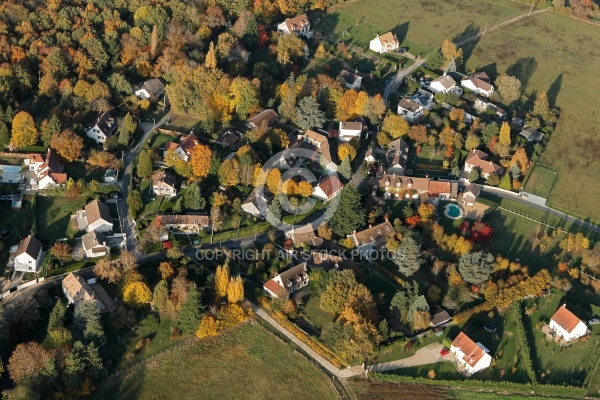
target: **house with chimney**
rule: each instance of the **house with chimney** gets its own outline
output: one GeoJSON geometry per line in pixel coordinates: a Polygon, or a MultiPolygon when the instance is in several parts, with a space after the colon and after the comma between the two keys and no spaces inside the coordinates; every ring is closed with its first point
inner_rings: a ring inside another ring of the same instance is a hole
{"type": "Polygon", "coordinates": [[[325,202],[329,201],[339,194],[343,187],[343,185],[339,178],[336,174],[325,176],[318,181],[313,184],[313,189],[312,196],[317,198],[325,202]]]}
{"type": "Polygon", "coordinates": [[[264,195],[265,194],[258,189],[260,188],[255,188],[248,196],[242,204],[241,207],[245,212],[253,216],[258,216],[263,214],[266,210],[268,206],[268,201],[264,195]]]}
{"type": "Polygon", "coordinates": [[[382,175],[371,178],[366,184],[374,190],[379,189],[383,191],[385,199],[401,199],[418,198],[422,195],[427,195],[429,191],[430,182],[429,178],[410,177],[401,175],[384,173],[382,175]]]}
{"type": "Polygon", "coordinates": [[[396,232],[389,220],[382,223],[374,226],[370,225],[367,229],[358,232],[354,231],[352,234],[347,236],[353,242],[360,253],[365,254],[373,250],[381,249],[386,244],[388,240],[396,234],[396,232]]]}
{"type": "Polygon", "coordinates": [[[86,130],[86,136],[93,140],[98,144],[103,144],[106,140],[106,138],[112,136],[116,133],[118,129],[116,119],[107,111],[99,114],[99,115],[94,122],[93,125],[86,130]]]}
{"type": "Polygon", "coordinates": [[[491,80],[488,75],[484,72],[476,72],[461,81],[461,86],[477,94],[482,96],[487,97],[491,96],[494,92],[494,87],[491,83],[491,80]]]}
{"type": "Polygon", "coordinates": [[[311,25],[309,20],[306,14],[301,14],[303,15],[298,15],[292,18],[287,18],[282,22],[278,24],[277,31],[286,34],[295,34],[310,37],[312,36],[311,25]]]}
{"type": "Polygon", "coordinates": [[[387,173],[389,174],[404,175],[405,173],[408,161],[409,146],[405,141],[400,138],[388,143],[387,160],[387,173]]]}
{"type": "Polygon", "coordinates": [[[307,263],[303,262],[277,275],[264,283],[263,288],[268,295],[272,298],[289,298],[289,296],[308,286],[309,280],[309,276],[307,268],[307,263]]]}
{"type": "Polygon", "coordinates": [[[587,327],[585,323],[566,308],[566,304],[563,304],[551,318],[549,325],[550,330],[554,332],[559,337],[568,342],[586,335],[587,333],[587,327]]]}
{"type": "Polygon", "coordinates": [[[29,184],[31,188],[36,188],[40,190],[66,184],[68,178],[66,173],[63,172],[64,166],[61,161],[61,159],[57,152],[48,147],[48,151],[44,154],[31,153],[24,163],[28,168],[29,171],[34,172],[36,176],[30,180],[29,184]]]}
{"type": "Polygon", "coordinates": [[[77,305],[79,302],[88,301],[94,302],[98,310],[104,310],[106,306],[99,298],[90,284],[81,276],[70,272],[62,281],[62,289],[64,294],[68,300],[69,304],[77,305]]]}
{"type": "Polygon", "coordinates": [[[431,110],[434,106],[435,102],[434,101],[434,97],[433,93],[422,89],[418,89],[410,98],[411,101],[422,106],[426,110],[431,110]]]}
{"type": "Polygon", "coordinates": [[[420,119],[423,115],[424,109],[425,109],[422,105],[415,102],[407,98],[402,98],[398,104],[397,114],[401,116],[408,121],[412,123],[420,119]]]}
{"type": "Polygon", "coordinates": [[[452,342],[450,350],[454,356],[458,366],[470,375],[482,370],[490,367],[492,358],[488,349],[480,343],[476,343],[463,332],[460,332],[458,336],[452,342]]]}
{"type": "Polygon", "coordinates": [[[32,235],[30,235],[20,241],[18,245],[12,246],[9,250],[9,260],[7,266],[8,268],[12,268],[16,271],[23,272],[31,272],[35,273],[38,272],[42,265],[44,254],[42,250],[42,245],[40,241],[32,235]]]}
{"type": "Polygon", "coordinates": [[[331,152],[328,137],[322,134],[309,129],[305,132],[297,136],[299,141],[303,141],[312,145],[315,147],[318,154],[318,158],[317,162],[329,171],[335,171],[337,167],[333,160],[333,156],[331,152]]]}
{"type": "Polygon", "coordinates": [[[339,130],[338,139],[343,142],[347,142],[354,138],[360,139],[363,129],[363,121],[349,121],[345,122],[340,120],[339,126],[339,130]]]}
{"type": "Polygon", "coordinates": [[[308,245],[306,246],[318,247],[325,241],[316,235],[314,226],[309,223],[305,225],[298,228],[291,227],[293,228],[285,233],[286,238],[290,238],[295,246],[308,245]]]}
{"type": "Polygon", "coordinates": [[[158,171],[153,174],[151,179],[151,183],[152,191],[155,195],[161,195],[167,197],[175,197],[177,194],[176,184],[176,180],[174,176],[165,171],[158,171]]]}
{"type": "Polygon", "coordinates": [[[186,233],[198,233],[201,231],[210,227],[209,215],[191,214],[160,214],[155,217],[155,222],[170,231],[178,231],[186,233]]]}
{"type": "Polygon", "coordinates": [[[475,203],[477,198],[480,194],[481,192],[481,188],[479,185],[471,183],[465,187],[465,189],[462,195],[462,201],[463,205],[467,205],[468,206],[473,207],[475,203]]]}
{"type": "Polygon", "coordinates": [[[165,156],[167,151],[172,150],[176,153],[179,158],[188,163],[190,158],[192,149],[199,144],[197,136],[192,132],[190,134],[182,136],[179,143],[171,142],[167,142],[164,149],[165,151],[165,156]]]}
{"type": "Polygon", "coordinates": [[[479,171],[479,175],[484,178],[487,179],[491,174],[502,175],[504,171],[504,168],[494,163],[488,159],[489,156],[485,153],[479,150],[473,149],[466,157],[462,175],[461,180],[467,181],[467,176],[473,169],[477,169],[479,171]]]}
{"type": "Polygon", "coordinates": [[[90,231],[82,236],[82,244],[86,257],[91,258],[102,257],[110,253],[110,248],[108,247],[106,235],[102,232],[90,231]]]}
{"type": "Polygon", "coordinates": [[[381,54],[384,53],[394,51],[399,49],[400,43],[395,34],[394,35],[391,31],[381,35],[378,34],[374,39],[370,41],[369,48],[371,50],[381,54]]]}
{"type": "Polygon", "coordinates": [[[436,181],[430,180],[429,184],[428,193],[429,198],[441,200],[455,200],[458,196],[458,182],[455,181],[441,180],[436,181]]]}

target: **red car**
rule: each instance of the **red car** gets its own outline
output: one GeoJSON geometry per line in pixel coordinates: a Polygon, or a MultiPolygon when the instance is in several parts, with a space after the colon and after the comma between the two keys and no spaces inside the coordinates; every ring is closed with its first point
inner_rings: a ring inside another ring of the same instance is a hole
{"type": "Polygon", "coordinates": [[[445,348],[443,348],[440,353],[441,356],[445,356],[449,354],[450,353],[449,349],[445,348]]]}

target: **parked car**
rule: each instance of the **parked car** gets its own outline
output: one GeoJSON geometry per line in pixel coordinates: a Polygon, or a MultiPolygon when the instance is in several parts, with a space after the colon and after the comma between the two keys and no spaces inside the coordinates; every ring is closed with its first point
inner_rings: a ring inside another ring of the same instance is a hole
{"type": "Polygon", "coordinates": [[[445,356],[449,354],[450,353],[449,348],[448,350],[445,346],[441,351],[440,354],[441,356],[445,356]]]}
{"type": "Polygon", "coordinates": [[[489,332],[492,333],[496,332],[497,328],[497,325],[493,322],[489,322],[484,325],[484,329],[489,332]]]}
{"type": "Polygon", "coordinates": [[[595,325],[600,324],[600,319],[596,318],[592,319],[591,318],[588,322],[589,325],[595,325]]]}

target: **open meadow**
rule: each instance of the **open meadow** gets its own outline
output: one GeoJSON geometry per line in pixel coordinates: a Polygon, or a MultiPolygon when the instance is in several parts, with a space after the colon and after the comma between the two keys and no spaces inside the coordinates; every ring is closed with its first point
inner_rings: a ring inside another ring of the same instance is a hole
{"type": "MultiPolygon", "coordinates": [[[[543,163],[558,171],[558,178],[549,198],[549,205],[579,217],[600,223],[600,164],[596,155],[600,148],[600,129],[596,123],[598,112],[595,99],[600,88],[600,80],[594,78],[600,59],[600,49],[595,44],[600,43],[600,27],[548,12],[518,22],[489,34],[463,47],[467,71],[483,69],[494,79],[501,73],[506,72],[519,78],[525,92],[530,98],[542,92],[547,92],[552,106],[560,107],[561,117],[557,127],[542,158],[543,163]]],[[[442,2],[426,1],[413,1],[394,2],[387,0],[365,0],[346,4],[329,10],[328,16],[315,28],[340,39],[364,46],[374,35],[392,29],[408,48],[417,46],[417,54],[425,48],[437,48],[445,38],[457,40],[474,35],[488,27],[529,11],[529,6],[507,0],[499,1],[488,0],[474,1],[450,0],[442,2]]]]}
{"type": "Polygon", "coordinates": [[[233,399],[237,398],[254,399],[274,398],[283,399],[313,398],[318,399],[337,399],[337,394],[332,385],[324,374],[291,348],[259,326],[246,324],[231,331],[211,339],[178,348],[165,357],[147,362],[144,366],[133,373],[111,378],[96,391],[94,398],[99,399],[113,398],[124,399],[233,399]]]}

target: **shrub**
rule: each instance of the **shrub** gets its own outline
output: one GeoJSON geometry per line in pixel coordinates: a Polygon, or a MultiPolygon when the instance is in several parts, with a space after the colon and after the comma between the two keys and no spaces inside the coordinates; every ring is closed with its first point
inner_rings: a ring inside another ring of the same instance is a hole
{"type": "Polygon", "coordinates": [[[521,354],[522,354],[524,366],[529,378],[534,385],[537,384],[537,379],[535,371],[533,367],[531,356],[531,350],[527,338],[525,330],[522,319],[522,313],[521,306],[519,300],[513,304],[513,310],[517,324],[518,336],[522,350],[521,354]]]}

